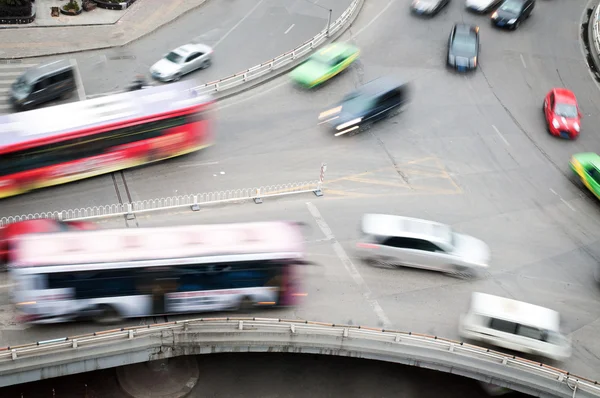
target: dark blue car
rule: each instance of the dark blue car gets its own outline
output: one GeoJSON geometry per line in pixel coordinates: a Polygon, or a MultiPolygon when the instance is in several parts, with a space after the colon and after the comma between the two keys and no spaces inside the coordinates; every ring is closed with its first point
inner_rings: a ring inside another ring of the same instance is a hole
{"type": "Polygon", "coordinates": [[[464,72],[476,69],[478,60],[479,48],[479,27],[465,24],[455,24],[450,34],[448,45],[447,62],[448,66],[454,68],[460,72],[464,72]]]}

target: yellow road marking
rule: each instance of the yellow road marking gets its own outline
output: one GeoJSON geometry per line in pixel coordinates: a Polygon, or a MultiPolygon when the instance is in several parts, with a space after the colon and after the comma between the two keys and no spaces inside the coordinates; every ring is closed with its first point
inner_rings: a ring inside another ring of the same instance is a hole
{"type": "Polygon", "coordinates": [[[411,187],[407,184],[403,182],[401,183],[392,182],[388,181],[384,181],[372,179],[364,178],[352,177],[348,177],[350,178],[346,178],[346,180],[362,183],[368,184],[379,185],[390,186],[395,187],[406,188],[410,189],[411,187]]]}

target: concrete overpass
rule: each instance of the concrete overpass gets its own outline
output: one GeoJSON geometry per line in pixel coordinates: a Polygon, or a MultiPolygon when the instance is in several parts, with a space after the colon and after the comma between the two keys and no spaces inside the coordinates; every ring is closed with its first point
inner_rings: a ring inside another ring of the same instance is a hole
{"type": "Polygon", "coordinates": [[[538,397],[600,397],[600,387],[596,382],[550,366],[476,346],[435,336],[357,326],[331,324],[316,322],[259,318],[203,318],[137,327],[122,328],[0,349],[0,387],[119,366],[186,355],[211,354],[231,352],[278,352],[345,356],[398,363],[450,373],[497,385],[538,397]]]}

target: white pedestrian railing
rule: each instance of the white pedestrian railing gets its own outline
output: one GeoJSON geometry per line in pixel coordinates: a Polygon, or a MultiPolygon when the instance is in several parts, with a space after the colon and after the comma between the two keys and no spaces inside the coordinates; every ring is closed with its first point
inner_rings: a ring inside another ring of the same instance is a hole
{"type": "MultiPolygon", "coordinates": [[[[204,318],[151,325],[116,329],[70,337],[66,337],[22,345],[0,348],[0,367],[18,370],[19,362],[34,358],[42,363],[51,363],[49,356],[60,354],[67,358],[86,355],[86,350],[94,350],[123,341],[155,337],[147,342],[155,346],[162,337],[166,337],[166,344],[173,349],[178,345],[210,345],[219,341],[224,346],[231,343],[239,350],[241,344],[268,346],[272,342],[273,346],[313,341],[323,349],[324,353],[343,355],[338,351],[352,351],[364,346],[366,351],[381,352],[391,361],[396,354],[398,362],[402,362],[401,357],[415,348],[429,352],[428,358],[440,358],[440,363],[451,361],[453,365],[450,369],[454,373],[467,363],[465,359],[472,361],[480,377],[484,366],[494,369],[496,380],[503,381],[497,376],[505,371],[507,383],[515,385],[514,374],[528,375],[539,387],[543,381],[557,392],[572,391],[573,397],[586,396],[600,397],[600,385],[596,382],[551,366],[461,342],[424,334],[357,326],[341,325],[309,321],[243,317],[204,318]],[[335,340],[317,340],[329,337],[335,340]]],[[[521,383],[526,384],[527,377],[521,377],[521,383]]],[[[141,345],[136,343],[138,350],[141,345]]]]}
{"type": "Polygon", "coordinates": [[[319,197],[323,195],[322,189],[327,165],[323,163],[320,170],[319,180],[312,181],[265,186],[254,188],[239,189],[159,198],[131,202],[64,210],[33,213],[22,215],[0,217],[0,227],[11,223],[28,220],[46,218],[64,221],[71,220],[89,220],[112,217],[124,216],[131,220],[137,214],[188,207],[197,212],[204,206],[239,202],[252,200],[259,205],[264,198],[278,197],[306,193],[313,193],[319,197]]]}
{"type": "Polygon", "coordinates": [[[137,214],[188,207],[195,211],[199,210],[203,206],[228,203],[232,203],[253,200],[257,203],[262,203],[263,198],[275,197],[312,192],[318,196],[322,195],[320,180],[304,182],[275,185],[253,188],[220,191],[151,199],[132,202],[64,210],[34,213],[23,215],[9,216],[0,218],[0,227],[10,223],[27,220],[46,218],[64,221],[69,220],[89,220],[112,217],[124,216],[130,219],[137,214]]]}
{"type": "Polygon", "coordinates": [[[359,11],[362,0],[353,0],[349,7],[343,12],[341,16],[330,25],[309,40],[294,49],[276,57],[259,65],[254,66],[246,70],[224,78],[201,85],[195,88],[200,94],[213,94],[242,85],[251,80],[258,79],[291,63],[307,54],[325,42],[330,37],[344,27],[355,15],[359,11]]]}

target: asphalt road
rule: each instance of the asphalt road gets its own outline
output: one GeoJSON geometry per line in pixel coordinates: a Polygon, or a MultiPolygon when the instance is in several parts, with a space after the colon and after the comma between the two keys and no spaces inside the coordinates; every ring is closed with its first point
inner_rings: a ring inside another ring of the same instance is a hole
{"type": "MultiPolygon", "coordinates": [[[[210,1],[156,31],[124,47],[66,55],[32,58],[22,61],[26,66],[16,64],[6,65],[0,64],[0,115],[11,111],[6,97],[10,83],[29,66],[49,62],[67,57],[77,61],[82,77],[86,95],[93,97],[99,94],[114,92],[122,89],[130,83],[137,74],[149,75],[150,66],[171,50],[188,42],[200,42],[214,47],[215,53],[212,66],[205,70],[192,73],[182,79],[196,79],[200,84],[225,77],[266,61],[301,44],[326,27],[329,13],[320,6],[332,9],[332,20],[336,19],[350,4],[352,0],[322,0],[315,5],[307,0],[240,0],[210,1]]],[[[55,105],[64,102],[58,101],[50,105],[55,105]]]]}
{"type": "MultiPolygon", "coordinates": [[[[458,376],[390,363],[348,358],[294,354],[282,355],[272,354],[228,354],[197,356],[200,377],[198,383],[187,396],[191,398],[210,397],[330,397],[334,396],[355,397],[376,397],[436,398],[442,396],[450,398],[459,397],[484,398],[489,396],[475,381],[458,376]]],[[[0,389],[2,396],[8,398],[46,398],[54,392],[57,397],[65,398],[96,397],[125,398],[129,396],[120,390],[114,368],[67,377],[57,378],[0,389]]],[[[522,394],[513,393],[505,398],[527,397],[522,394]]]]}
{"type": "MultiPolygon", "coordinates": [[[[598,149],[598,88],[589,75],[579,43],[579,26],[586,2],[568,0],[538,1],[532,17],[515,32],[494,30],[486,17],[465,13],[462,2],[456,1],[437,17],[429,21],[410,16],[406,1],[368,0],[348,37],[363,49],[361,61],[316,92],[300,91],[281,79],[220,104],[217,146],[205,152],[124,173],[133,199],[222,190],[317,179],[321,160],[328,163],[326,197],[305,196],[187,213],[137,218],[139,226],[194,222],[223,222],[266,219],[299,219],[313,225],[307,236],[310,254],[321,266],[306,268],[307,300],[295,310],[271,311],[260,315],[278,317],[291,316],[320,321],[380,325],[456,338],[457,320],[473,290],[506,296],[555,309],[563,314],[565,330],[572,334],[574,356],[558,366],[595,379],[600,371],[600,345],[597,341],[600,292],[591,275],[598,258],[598,204],[569,178],[568,161],[571,153],[598,149]],[[420,271],[372,268],[351,260],[360,214],[374,211],[427,218],[446,222],[491,244],[493,258],[490,270],[471,282],[420,271]],[[358,85],[381,75],[393,75],[412,81],[415,95],[412,106],[402,115],[377,125],[366,134],[335,139],[315,125],[317,113],[358,85]],[[581,138],[572,142],[555,139],[547,135],[541,109],[544,94],[554,86],[567,86],[576,92],[584,115],[581,138]],[[444,67],[445,48],[450,27],[459,20],[480,25],[482,46],[479,70],[467,77],[449,72],[444,67]],[[343,262],[332,248],[336,241],[344,247],[353,265],[343,262]],[[332,231],[325,234],[316,223],[316,218],[332,231]]],[[[2,215],[116,202],[112,177],[102,177],[3,201],[2,215]]],[[[94,325],[80,324],[37,328],[7,327],[0,337],[3,345],[96,330],[94,325]]],[[[10,323],[9,310],[3,322],[10,323]]],[[[117,221],[105,226],[123,225],[117,221]]]]}

